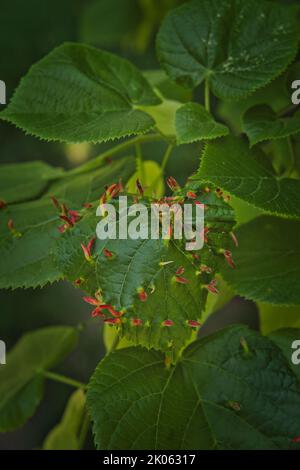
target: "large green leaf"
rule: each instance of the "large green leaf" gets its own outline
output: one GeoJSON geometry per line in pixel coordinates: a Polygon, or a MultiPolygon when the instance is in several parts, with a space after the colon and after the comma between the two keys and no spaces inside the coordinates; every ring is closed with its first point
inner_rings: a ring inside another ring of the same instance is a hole
{"type": "Polygon", "coordinates": [[[261,105],[250,109],[246,112],[243,118],[243,129],[249,138],[251,145],[252,146],[265,140],[269,140],[283,138],[300,132],[300,111],[298,111],[291,117],[285,117],[281,118],[277,116],[275,112],[268,106],[261,105]]]}
{"type": "Polygon", "coordinates": [[[293,364],[292,360],[292,356],[295,350],[292,346],[295,341],[300,341],[300,329],[294,328],[288,328],[284,329],[280,329],[269,334],[269,338],[279,347],[286,358],[299,382],[300,384],[300,369],[299,364],[293,364]]]}
{"type": "Polygon", "coordinates": [[[174,79],[191,87],[199,85],[204,79],[208,79],[212,90],[216,95],[222,98],[238,99],[265,85],[281,73],[296,56],[299,33],[295,8],[261,0],[194,0],[172,11],[165,19],[159,33],[157,43],[159,60],[170,76],[174,79]]]}
{"type": "MultiPolygon", "coordinates": [[[[160,239],[120,239],[96,240],[93,252],[94,263],[86,263],[81,247],[81,243],[87,244],[94,235],[96,226],[99,221],[91,211],[75,229],[63,235],[65,243],[59,242],[56,253],[59,265],[66,278],[73,282],[78,278],[82,279],[81,288],[93,296],[100,290],[102,295],[102,303],[111,305],[116,310],[125,312],[120,323],[117,327],[120,335],[125,337],[134,343],[165,350],[178,350],[190,339],[192,330],[189,321],[198,321],[205,306],[207,294],[207,286],[213,279],[221,264],[226,261],[220,249],[226,249],[230,241],[230,232],[234,224],[234,215],[230,206],[212,192],[201,195],[201,200],[206,206],[206,220],[209,227],[208,241],[199,253],[200,257],[194,258],[185,248],[185,240],[180,241],[172,239],[168,242],[160,239]],[[176,272],[181,267],[182,277],[186,279],[187,283],[176,282],[176,272]],[[147,297],[145,301],[141,301],[139,293],[143,289],[147,297]],[[106,257],[104,249],[111,253],[113,257],[106,257]],[[136,318],[142,321],[138,326],[133,323],[136,318]],[[173,325],[163,325],[166,320],[172,321],[173,325]],[[202,270],[201,266],[211,267],[211,270],[202,270]]],[[[144,199],[140,202],[149,205],[149,199],[144,199]]],[[[105,319],[109,319],[109,313],[105,319]]]]}
{"type": "Polygon", "coordinates": [[[233,253],[237,268],[236,270],[222,269],[222,274],[231,287],[239,294],[251,300],[280,305],[296,305],[300,303],[300,222],[267,216],[262,216],[239,227],[236,233],[240,245],[233,253]]]}
{"type": "Polygon", "coordinates": [[[206,181],[220,187],[227,192],[266,212],[286,217],[300,218],[300,181],[295,179],[279,179],[272,173],[264,160],[262,155],[257,151],[249,150],[248,145],[242,139],[230,136],[210,143],[206,147],[202,157],[200,169],[193,179],[202,183],[206,181]]]}
{"type": "Polygon", "coordinates": [[[50,180],[55,179],[63,175],[63,171],[58,168],[54,168],[49,166],[43,162],[35,161],[35,162],[1,165],[0,168],[0,199],[8,203],[13,203],[25,201],[37,197],[47,188],[50,180]]]}
{"type": "Polygon", "coordinates": [[[83,204],[92,202],[100,198],[106,186],[117,181],[122,177],[125,184],[133,173],[135,165],[133,158],[125,158],[90,172],[71,176],[67,172],[65,177],[53,183],[43,198],[35,201],[10,205],[1,211],[0,230],[0,255],[1,259],[0,274],[0,288],[32,287],[43,286],[47,283],[59,280],[62,276],[62,272],[57,266],[55,260],[55,253],[57,240],[61,240],[62,235],[57,228],[63,223],[59,218],[59,212],[51,202],[50,195],[55,195],[61,203],[65,203],[69,209],[79,210],[82,215],[90,210],[82,208],[83,204]],[[13,220],[15,230],[20,233],[21,237],[15,237],[8,229],[7,224],[10,219],[13,220]]]}
{"type": "Polygon", "coordinates": [[[154,105],[160,102],[143,75],[129,62],[112,54],[87,46],[68,43],[55,49],[47,56],[32,67],[27,75],[21,82],[9,105],[0,115],[4,119],[13,123],[27,132],[47,140],[57,140],[67,142],[80,142],[85,141],[100,142],[146,132],[155,124],[152,118],[144,112],[135,109],[137,105],[154,105]]]}
{"type": "Polygon", "coordinates": [[[280,351],[271,341],[244,327],[234,326],[194,343],[188,348],[175,366],[168,369],[164,366],[164,359],[160,353],[139,348],[128,348],[110,354],[98,365],[89,385],[87,402],[94,425],[95,442],[98,448],[108,450],[121,449],[194,449],[287,449],[293,447],[292,438],[299,435],[300,424],[300,386],[280,351]]]}
{"type": "Polygon", "coordinates": [[[225,136],[229,133],[229,129],[225,126],[215,121],[213,117],[202,105],[195,103],[187,103],[178,109],[176,113],[176,131],[178,144],[186,144],[201,140],[208,140],[220,137],[225,136]]]}
{"type": "Polygon", "coordinates": [[[63,359],[76,345],[78,336],[78,331],[71,327],[52,327],[38,330],[25,334],[9,354],[8,354],[5,366],[0,368],[0,432],[4,432],[11,431],[23,425],[34,413],[42,398],[44,383],[43,372],[53,367],[63,359]]]}

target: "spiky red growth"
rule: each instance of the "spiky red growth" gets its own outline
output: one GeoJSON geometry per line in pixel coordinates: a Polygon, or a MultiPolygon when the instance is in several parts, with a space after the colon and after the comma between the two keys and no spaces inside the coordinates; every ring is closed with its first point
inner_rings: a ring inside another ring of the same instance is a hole
{"type": "Polygon", "coordinates": [[[15,231],[13,219],[9,219],[7,225],[10,232],[14,232],[15,231]]]}
{"type": "Polygon", "coordinates": [[[164,326],[169,327],[174,326],[174,322],[172,320],[168,319],[169,320],[166,320],[162,322],[162,326],[164,326]]]}
{"type": "Polygon", "coordinates": [[[180,266],[176,271],[176,276],[180,276],[184,273],[185,269],[183,266],[180,266]]]}
{"type": "Polygon", "coordinates": [[[200,233],[200,236],[204,243],[208,243],[208,241],[207,234],[209,233],[209,229],[210,228],[206,227],[202,229],[200,233]]]}
{"type": "Polygon", "coordinates": [[[81,247],[83,251],[85,257],[88,262],[91,262],[92,260],[92,256],[91,251],[93,246],[96,239],[96,237],[93,237],[88,243],[86,247],[83,243],[81,243],[81,247]]]}
{"type": "Polygon", "coordinates": [[[4,200],[0,200],[0,210],[5,208],[7,204],[4,200]]]}
{"type": "Polygon", "coordinates": [[[120,324],[121,323],[121,319],[119,318],[107,318],[109,319],[105,319],[104,322],[104,323],[114,325],[120,324]]]}
{"type": "Polygon", "coordinates": [[[63,225],[58,227],[59,232],[62,233],[63,233],[67,230],[68,226],[69,225],[65,224],[63,225]]]}
{"type": "Polygon", "coordinates": [[[80,219],[80,215],[79,215],[78,211],[73,210],[69,210],[69,213],[70,219],[73,225],[80,219]]]}
{"type": "Polygon", "coordinates": [[[91,203],[84,203],[83,206],[84,208],[89,209],[93,207],[93,204],[91,203]]]}
{"type": "Polygon", "coordinates": [[[300,443],[300,436],[296,436],[298,437],[294,437],[292,440],[292,442],[296,443],[300,443]]]}
{"type": "Polygon", "coordinates": [[[187,198],[191,199],[195,199],[197,198],[197,194],[191,191],[189,191],[188,193],[187,191],[187,195],[186,193],[187,198]]]}
{"type": "Polygon", "coordinates": [[[105,314],[103,312],[102,314],[102,310],[101,306],[96,307],[91,313],[91,315],[93,318],[96,317],[105,318],[105,314]]]}
{"type": "Polygon", "coordinates": [[[188,320],[187,322],[188,326],[193,327],[197,327],[201,326],[201,323],[195,320],[188,320]]]}
{"type": "Polygon", "coordinates": [[[189,280],[181,276],[175,276],[175,281],[180,284],[188,284],[189,282],[189,280]]]}
{"type": "Polygon", "coordinates": [[[61,220],[65,221],[68,227],[73,227],[74,225],[74,224],[72,220],[69,216],[65,215],[61,215],[59,216],[61,220]]]}
{"type": "Polygon", "coordinates": [[[144,189],[139,180],[138,178],[136,181],[136,187],[138,192],[140,196],[143,196],[144,192],[144,189]]]}
{"type": "Polygon", "coordinates": [[[114,183],[107,188],[106,192],[109,197],[112,198],[116,197],[120,192],[122,189],[122,185],[119,183],[114,183]]]}
{"type": "Polygon", "coordinates": [[[140,301],[145,302],[147,301],[148,295],[146,291],[145,292],[144,288],[140,287],[141,288],[137,288],[139,289],[137,290],[140,301]]]}
{"type": "Polygon", "coordinates": [[[57,199],[54,195],[51,195],[50,197],[54,207],[58,210],[60,210],[60,205],[57,199]]]}
{"type": "Polygon", "coordinates": [[[180,189],[180,187],[177,181],[171,176],[169,177],[168,177],[166,181],[168,186],[172,191],[176,191],[180,189]]]}
{"type": "Polygon", "coordinates": [[[234,232],[230,232],[230,235],[234,243],[235,247],[238,247],[238,241],[237,237],[234,232]]]}
{"type": "Polygon", "coordinates": [[[231,251],[227,250],[224,251],[224,256],[226,260],[230,267],[234,268],[236,267],[234,262],[232,258],[232,254],[231,251]]]}
{"type": "Polygon", "coordinates": [[[96,299],[92,297],[83,297],[83,300],[87,303],[91,305],[98,306],[99,306],[99,300],[96,299]]]}
{"type": "Polygon", "coordinates": [[[83,280],[83,278],[79,278],[75,280],[74,283],[76,286],[80,286],[82,284],[83,280]]]}
{"type": "Polygon", "coordinates": [[[143,322],[141,319],[135,318],[131,320],[131,324],[134,326],[140,326],[144,323],[143,322]]]}
{"type": "Polygon", "coordinates": [[[103,249],[103,253],[105,257],[110,259],[113,258],[113,253],[109,250],[105,248],[103,249]]]}
{"type": "Polygon", "coordinates": [[[203,274],[204,271],[204,273],[208,273],[208,274],[212,273],[212,268],[211,268],[206,265],[201,265],[200,270],[203,274]]]}
{"type": "Polygon", "coordinates": [[[217,288],[216,287],[217,282],[214,278],[208,285],[204,286],[208,291],[214,294],[219,294],[219,292],[217,288]]]}

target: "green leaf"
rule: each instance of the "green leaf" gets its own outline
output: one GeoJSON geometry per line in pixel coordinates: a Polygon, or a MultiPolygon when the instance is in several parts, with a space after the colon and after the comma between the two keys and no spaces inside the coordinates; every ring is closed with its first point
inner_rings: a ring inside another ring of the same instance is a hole
{"type": "Polygon", "coordinates": [[[154,193],[157,198],[161,198],[164,194],[165,187],[164,183],[162,170],[160,166],[157,162],[150,160],[146,160],[148,161],[143,161],[138,169],[132,176],[128,182],[127,189],[129,193],[136,193],[136,182],[138,178],[144,188],[145,192],[143,193],[147,196],[152,196],[154,193]]]}
{"type": "Polygon", "coordinates": [[[290,179],[286,178],[282,179],[276,178],[267,165],[267,161],[259,151],[249,150],[248,146],[242,139],[230,136],[213,142],[207,145],[203,154],[199,171],[192,179],[201,182],[206,181],[220,187],[225,191],[264,211],[265,212],[291,218],[300,218],[300,181],[295,179],[290,179]]]}
{"type": "Polygon", "coordinates": [[[247,95],[270,82],[284,70],[294,58],[297,52],[299,34],[297,22],[296,8],[260,0],[194,0],[172,11],[168,15],[162,25],[157,39],[158,58],[170,77],[190,87],[196,87],[207,78],[214,94],[222,99],[238,99],[247,95]]]}
{"type": "Polygon", "coordinates": [[[209,140],[228,135],[230,130],[225,126],[215,121],[213,117],[202,105],[195,103],[187,103],[178,109],[176,113],[176,127],[177,141],[178,145],[191,143],[202,140],[209,140]]]}
{"type": "Polygon", "coordinates": [[[130,348],[111,353],[98,366],[89,384],[87,403],[94,425],[95,442],[98,448],[107,450],[124,449],[202,450],[215,449],[293,449],[292,438],[299,435],[300,409],[300,386],[280,351],[271,341],[244,327],[234,326],[192,344],[173,368],[165,368],[162,354],[140,348],[130,348]],[[240,342],[247,345],[249,352],[245,351],[240,342]]]}
{"type": "MultiPolygon", "coordinates": [[[[79,278],[82,278],[81,288],[93,296],[100,291],[102,304],[109,304],[116,310],[123,313],[121,324],[117,326],[119,334],[135,344],[141,344],[149,348],[178,351],[190,339],[193,328],[187,323],[191,320],[199,320],[205,307],[207,292],[206,286],[212,281],[221,264],[225,262],[224,257],[218,250],[229,245],[230,235],[234,222],[234,215],[231,207],[212,192],[201,196],[201,201],[207,206],[206,219],[210,224],[208,242],[199,253],[201,258],[194,259],[191,253],[185,250],[185,240],[180,241],[172,239],[168,241],[151,239],[120,239],[96,240],[93,252],[93,263],[86,262],[81,248],[81,243],[87,244],[94,235],[96,226],[99,221],[92,212],[83,219],[74,230],[64,234],[62,238],[65,242],[57,245],[56,253],[58,263],[66,278],[72,282],[79,278]],[[180,266],[185,269],[182,275],[188,281],[185,285],[176,281],[176,272],[180,266]],[[145,291],[148,300],[142,302],[138,294],[141,289],[145,291]],[[172,326],[163,325],[165,320],[172,320],[172,326]],[[137,326],[132,322],[137,318],[143,323],[137,326]],[[105,256],[104,248],[112,253],[112,257],[105,256]],[[211,268],[210,272],[203,270],[204,266],[211,268]]],[[[150,200],[144,199],[140,201],[148,206],[150,200]]],[[[105,318],[109,320],[109,312],[105,318]]]]}
{"type": "Polygon", "coordinates": [[[143,111],[145,111],[154,119],[156,127],[164,136],[169,137],[175,137],[176,133],[175,126],[175,118],[177,110],[181,107],[181,103],[173,100],[163,99],[162,103],[158,105],[154,106],[138,106],[143,111]]]}
{"type": "Polygon", "coordinates": [[[49,185],[49,181],[58,178],[63,175],[63,170],[51,167],[44,162],[36,161],[35,162],[1,165],[0,168],[0,199],[8,203],[14,203],[21,202],[38,197],[47,187],[49,185]]]}
{"type": "Polygon", "coordinates": [[[38,330],[25,334],[8,355],[5,366],[0,368],[0,432],[6,432],[11,431],[23,425],[34,413],[42,398],[43,394],[44,383],[43,372],[53,367],[57,364],[75,347],[78,337],[78,333],[76,329],[69,327],[52,327],[38,330]]]}
{"type": "Polygon", "coordinates": [[[79,389],[72,394],[68,402],[64,413],[61,422],[51,430],[47,436],[43,445],[43,450],[80,450],[81,446],[80,439],[80,431],[83,424],[85,413],[85,395],[83,391],[79,389]]]}
{"type": "Polygon", "coordinates": [[[260,329],[262,334],[266,335],[276,330],[290,327],[291,328],[300,328],[300,305],[292,307],[277,306],[266,304],[258,303],[260,320],[260,329]]]}
{"type": "Polygon", "coordinates": [[[51,202],[50,195],[55,195],[60,203],[65,203],[69,209],[78,210],[83,214],[89,210],[83,208],[83,204],[92,202],[100,198],[106,186],[117,181],[122,177],[125,184],[134,171],[134,158],[126,158],[83,174],[73,175],[66,174],[66,176],[53,183],[43,198],[35,201],[11,205],[1,211],[0,230],[0,255],[1,259],[0,272],[0,288],[38,287],[61,279],[63,274],[55,262],[55,253],[57,240],[61,240],[62,236],[58,229],[63,223],[59,217],[60,211],[55,208],[51,202]],[[7,225],[9,220],[13,221],[15,230],[22,235],[18,238],[9,231],[7,225]]]}
{"type": "Polygon", "coordinates": [[[84,141],[99,142],[144,133],[150,130],[154,123],[151,117],[144,112],[136,109],[136,105],[154,105],[160,102],[143,76],[133,65],[126,60],[109,53],[87,46],[68,43],[55,49],[47,56],[32,67],[27,75],[21,82],[9,105],[0,115],[4,119],[14,124],[29,133],[47,140],[54,140],[79,143],[84,141]]]}
{"type": "Polygon", "coordinates": [[[285,328],[287,329],[282,329],[275,331],[268,335],[271,340],[280,348],[282,352],[294,373],[300,384],[300,371],[299,364],[297,365],[293,364],[292,357],[294,350],[292,347],[293,342],[296,340],[300,340],[300,329],[294,328],[285,328]]]}
{"type": "Polygon", "coordinates": [[[300,111],[298,111],[291,117],[287,117],[279,118],[276,114],[269,106],[261,105],[250,109],[246,112],[243,118],[243,129],[250,141],[251,146],[263,141],[268,140],[284,138],[300,132],[300,111]]]}
{"type": "Polygon", "coordinates": [[[185,102],[190,102],[193,98],[192,90],[186,88],[178,84],[174,81],[169,78],[167,74],[163,70],[159,69],[149,70],[143,71],[143,74],[148,81],[154,89],[166,99],[174,101],[185,102]]]}
{"type": "Polygon", "coordinates": [[[222,272],[224,278],[238,294],[251,300],[280,305],[295,305],[300,304],[300,222],[267,216],[262,216],[239,227],[236,232],[239,243],[238,249],[234,249],[233,256],[237,267],[234,271],[223,267],[222,272]]]}

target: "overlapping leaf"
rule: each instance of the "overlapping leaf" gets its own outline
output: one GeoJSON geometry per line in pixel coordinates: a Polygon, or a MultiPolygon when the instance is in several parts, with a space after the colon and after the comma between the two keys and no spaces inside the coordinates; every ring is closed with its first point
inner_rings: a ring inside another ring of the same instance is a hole
{"type": "Polygon", "coordinates": [[[245,114],[243,118],[243,129],[249,138],[251,146],[263,141],[287,137],[300,132],[300,111],[298,111],[291,117],[287,117],[279,118],[276,114],[269,106],[262,105],[249,109],[245,114]]]}
{"type": "Polygon", "coordinates": [[[4,432],[11,431],[23,425],[32,415],[42,399],[44,383],[43,373],[57,364],[75,347],[77,341],[78,333],[74,328],[68,327],[50,327],[28,333],[22,338],[8,355],[6,365],[0,369],[0,432],[4,432]]]}
{"type": "Polygon", "coordinates": [[[260,0],[194,0],[172,11],[165,19],[158,36],[157,46],[159,59],[161,64],[172,78],[191,87],[199,85],[204,79],[208,79],[212,90],[217,96],[226,99],[238,99],[265,85],[281,73],[288,65],[296,55],[299,35],[295,8],[260,0]]]}
{"type": "Polygon", "coordinates": [[[47,283],[56,281],[62,277],[62,272],[56,265],[54,252],[57,240],[61,238],[58,228],[63,223],[59,218],[59,212],[51,202],[50,195],[55,195],[61,203],[65,203],[69,209],[78,210],[84,214],[88,210],[83,208],[83,204],[92,202],[100,197],[106,185],[119,180],[122,176],[125,183],[134,171],[134,159],[126,158],[102,167],[92,172],[70,176],[66,173],[65,177],[61,178],[50,187],[47,194],[42,198],[34,201],[21,204],[9,205],[1,211],[0,232],[0,254],[1,258],[0,277],[0,288],[36,287],[43,286],[47,283]],[[22,236],[15,236],[8,230],[8,220],[13,220],[14,228],[22,236]]]}
{"type": "Polygon", "coordinates": [[[140,348],[125,349],[112,353],[100,363],[90,381],[87,402],[94,424],[95,443],[99,449],[111,450],[116,449],[191,449],[195,450],[208,449],[282,449],[297,448],[292,439],[300,434],[300,386],[279,349],[271,341],[244,327],[234,326],[194,343],[187,348],[179,362],[168,370],[165,366],[162,354],[140,348]]]}
{"type": "Polygon", "coordinates": [[[67,142],[80,142],[85,141],[100,142],[146,132],[154,125],[153,119],[144,112],[134,109],[138,105],[154,105],[160,102],[143,75],[129,62],[112,54],[87,46],[68,43],[53,50],[49,55],[33,66],[21,83],[8,107],[1,113],[0,117],[14,124],[29,133],[47,140],[57,140],[67,142]]]}
{"type": "Polygon", "coordinates": [[[215,121],[212,115],[208,112],[207,112],[203,106],[196,103],[187,103],[178,109],[176,113],[176,131],[178,144],[190,143],[202,140],[209,140],[228,135],[229,129],[225,126],[215,121]]]}
{"type": "Polygon", "coordinates": [[[280,179],[275,176],[269,169],[267,163],[263,161],[263,156],[255,151],[249,150],[248,146],[242,139],[230,136],[208,144],[203,154],[200,168],[197,174],[192,179],[201,182],[206,181],[220,187],[225,191],[269,213],[291,218],[300,218],[300,181],[295,179],[290,179],[286,178],[280,179]]]}
{"type": "Polygon", "coordinates": [[[300,304],[300,222],[267,216],[262,216],[239,227],[236,233],[239,241],[239,247],[234,252],[237,270],[230,270],[224,267],[222,273],[225,279],[237,293],[251,300],[280,305],[295,305],[300,304]]]}

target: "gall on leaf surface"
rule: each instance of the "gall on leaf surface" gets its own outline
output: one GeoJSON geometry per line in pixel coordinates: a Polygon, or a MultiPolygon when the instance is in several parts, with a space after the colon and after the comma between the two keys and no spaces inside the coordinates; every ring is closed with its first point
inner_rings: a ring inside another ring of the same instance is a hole
{"type": "Polygon", "coordinates": [[[238,294],[251,300],[277,305],[300,305],[300,221],[290,220],[267,216],[261,216],[251,221],[242,225],[235,231],[239,242],[237,250],[232,246],[233,256],[237,266],[237,270],[230,270],[225,266],[221,269],[224,279],[234,290],[238,294]]]}
{"type": "Polygon", "coordinates": [[[239,99],[264,86],[283,72],[296,56],[299,37],[299,30],[297,20],[297,8],[261,0],[194,0],[171,11],[164,20],[157,39],[157,45],[158,57],[162,66],[173,80],[192,88],[197,86],[207,79],[214,94],[223,99],[239,99]]]}
{"type": "Polygon", "coordinates": [[[190,179],[197,181],[196,186],[204,181],[219,187],[230,194],[268,213],[288,218],[300,219],[300,181],[295,179],[287,178],[277,178],[272,171],[272,167],[268,164],[267,156],[255,149],[249,150],[247,143],[237,137],[229,136],[207,144],[202,156],[200,168],[195,176],[190,179]]]}
{"type": "MultiPolygon", "coordinates": [[[[230,233],[235,223],[233,210],[224,200],[213,192],[201,191],[198,198],[206,205],[207,240],[202,249],[194,254],[185,250],[185,240],[138,239],[114,240],[96,240],[93,251],[93,262],[86,262],[80,243],[86,244],[94,236],[96,226],[100,219],[92,211],[78,223],[74,229],[63,234],[57,246],[57,261],[66,279],[75,282],[77,278],[83,278],[81,288],[93,297],[100,293],[101,300],[98,304],[109,305],[119,314],[117,329],[120,335],[135,344],[141,344],[149,348],[178,351],[191,338],[193,321],[198,322],[205,307],[207,294],[222,263],[226,262],[224,254],[219,250],[228,248],[231,238],[230,233]]],[[[100,311],[102,319],[109,322],[112,318],[108,309],[100,311]]],[[[139,201],[149,206],[151,200],[144,198],[139,201]]]]}
{"type": "MultiPolygon", "coordinates": [[[[0,231],[0,288],[19,288],[40,287],[61,279],[63,275],[55,260],[56,243],[62,238],[58,228],[63,224],[59,216],[60,212],[53,204],[50,197],[54,195],[60,204],[64,203],[70,210],[77,210],[79,216],[92,209],[85,209],[84,204],[98,200],[106,185],[122,178],[125,183],[134,172],[135,165],[134,158],[130,157],[118,160],[93,171],[74,175],[68,172],[62,177],[53,182],[46,193],[39,199],[18,204],[8,205],[1,210],[0,231]],[[22,235],[16,238],[8,229],[8,223],[12,219],[15,230],[22,235]]],[[[22,164],[19,170],[22,174],[22,164]]]]}
{"type": "Polygon", "coordinates": [[[92,47],[78,44],[67,43],[56,48],[40,61],[31,67],[30,71],[22,80],[7,108],[0,114],[1,118],[10,122],[23,129],[28,133],[49,141],[53,140],[65,142],[77,143],[86,141],[97,143],[128,136],[146,133],[155,125],[153,119],[143,111],[135,109],[138,105],[155,105],[160,103],[160,99],[155,94],[146,80],[136,67],[126,60],[115,55],[92,47]]]}
{"type": "Polygon", "coordinates": [[[123,349],[112,353],[99,364],[92,377],[88,389],[87,404],[93,423],[95,442],[98,448],[107,450],[124,449],[180,450],[237,449],[293,449],[292,437],[299,435],[300,409],[300,385],[279,348],[268,339],[242,326],[233,326],[190,345],[175,366],[165,367],[163,354],[138,347],[123,349]],[[247,353],[241,345],[247,345],[247,353]]]}
{"type": "Polygon", "coordinates": [[[21,426],[33,415],[43,396],[44,380],[43,373],[57,364],[68,354],[73,350],[76,345],[78,337],[78,332],[75,328],[59,326],[41,329],[25,334],[7,356],[7,364],[0,369],[0,432],[6,432],[11,431],[21,426]]]}

